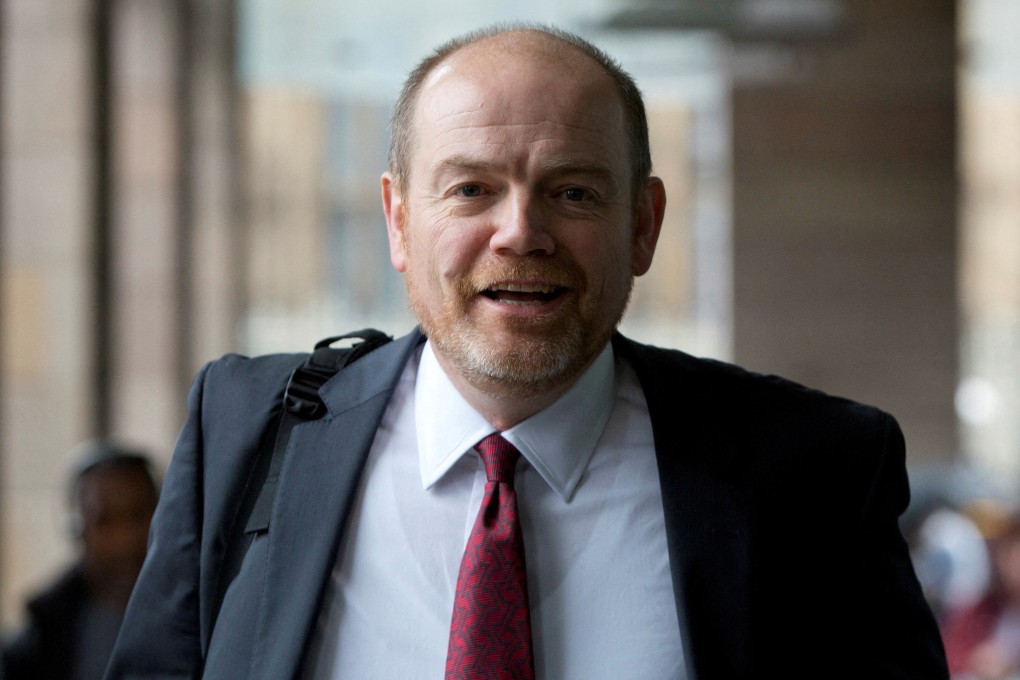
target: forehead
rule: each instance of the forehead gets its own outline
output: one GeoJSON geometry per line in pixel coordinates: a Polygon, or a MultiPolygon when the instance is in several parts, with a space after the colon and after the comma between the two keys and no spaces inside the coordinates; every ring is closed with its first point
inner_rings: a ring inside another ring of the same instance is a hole
{"type": "Polygon", "coordinates": [[[133,501],[140,497],[148,498],[154,494],[152,482],[144,469],[132,466],[116,466],[91,470],[82,475],[78,483],[78,493],[82,503],[90,504],[128,499],[133,501]]]}
{"type": "Polygon", "coordinates": [[[418,149],[435,147],[482,132],[500,129],[510,138],[526,141],[528,137],[539,137],[552,131],[558,136],[589,137],[602,145],[612,142],[623,145],[625,138],[623,107],[612,79],[599,64],[575,48],[543,35],[510,34],[497,36],[463,48],[435,67],[422,86],[414,116],[418,149]]]}

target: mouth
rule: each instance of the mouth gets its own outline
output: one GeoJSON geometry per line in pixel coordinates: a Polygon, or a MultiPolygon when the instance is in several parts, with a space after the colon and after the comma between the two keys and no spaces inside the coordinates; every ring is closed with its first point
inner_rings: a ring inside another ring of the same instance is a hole
{"type": "Polygon", "coordinates": [[[540,306],[551,302],[559,297],[565,292],[566,288],[560,286],[539,284],[520,284],[504,283],[495,285],[482,291],[482,295],[501,304],[516,306],[540,306]]]}

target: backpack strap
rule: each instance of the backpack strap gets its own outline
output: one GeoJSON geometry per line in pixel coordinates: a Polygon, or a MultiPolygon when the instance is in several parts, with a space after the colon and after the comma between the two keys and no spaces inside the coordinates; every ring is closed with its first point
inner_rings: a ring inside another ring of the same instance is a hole
{"type": "Polygon", "coordinates": [[[266,438],[263,442],[263,450],[269,441],[273,441],[268,473],[248,518],[244,533],[249,534],[268,530],[278,482],[291,430],[300,422],[318,419],[325,413],[325,406],[319,393],[319,388],[344,367],[370,351],[390,341],[390,337],[372,328],[324,339],[317,343],[314,350],[301,365],[294,370],[289,379],[284,395],[282,412],[276,423],[275,436],[266,438]],[[351,347],[337,348],[330,347],[333,343],[345,339],[362,339],[351,347]]]}
{"type": "Polygon", "coordinates": [[[373,350],[391,341],[391,337],[373,329],[363,330],[327,338],[318,342],[314,350],[290,375],[278,415],[268,425],[242,493],[235,521],[228,536],[214,607],[218,611],[229,584],[238,573],[250,543],[256,534],[268,531],[279,479],[291,431],[296,424],[320,418],[326,410],[318,391],[321,386],[344,367],[373,350]],[[330,346],[335,342],[352,339],[361,340],[352,346],[335,348],[330,346]]]}

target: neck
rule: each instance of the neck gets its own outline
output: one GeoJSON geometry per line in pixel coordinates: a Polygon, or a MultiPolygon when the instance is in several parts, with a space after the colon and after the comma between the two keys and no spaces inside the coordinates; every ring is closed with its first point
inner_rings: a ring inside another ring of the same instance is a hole
{"type": "Polygon", "coordinates": [[[102,574],[98,574],[93,570],[85,569],[86,580],[94,600],[104,603],[121,611],[125,610],[134,584],[134,579],[129,576],[102,574]]]}

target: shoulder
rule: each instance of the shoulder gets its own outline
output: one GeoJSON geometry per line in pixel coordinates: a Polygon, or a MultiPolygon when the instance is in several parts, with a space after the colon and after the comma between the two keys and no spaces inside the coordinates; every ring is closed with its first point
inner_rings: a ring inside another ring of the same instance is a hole
{"type": "Polygon", "coordinates": [[[306,359],[308,353],[271,354],[251,357],[233,353],[223,356],[205,365],[199,373],[198,379],[205,385],[215,385],[237,383],[245,385],[268,382],[284,378],[306,359]]]}
{"type": "MultiPolygon", "coordinates": [[[[725,362],[693,357],[684,353],[638,344],[621,337],[615,346],[630,363],[641,383],[661,454],[669,452],[713,466],[734,465],[733,469],[757,476],[764,468],[792,482],[809,482],[813,475],[868,485],[876,469],[902,467],[905,461],[905,442],[897,420],[878,408],[832,395],[785,378],[757,373],[725,362]]],[[[759,478],[761,482],[773,477],[768,473],[759,478]]]]}
{"type": "Polygon", "coordinates": [[[203,366],[196,376],[188,396],[189,411],[207,425],[211,423],[227,423],[228,429],[233,428],[255,416],[261,420],[268,418],[282,398],[288,377],[293,370],[303,362],[307,354],[279,354],[251,357],[235,354],[228,354],[203,366]]]}
{"type": "Polygon", "coordinates": [[[53,665],[62,663],[67,654],[66,645],[70,645],[77,616],[89,596],[82,571],[76,566],[63,574],[41,592],[33,596],[26,605],[29,616],[24,626],[14,635],[4,641],[0,666],[0,675],[10,679],[50,677],[59,672],[53,665]]]}
{"type": "Polygon", "coordinates": [[[905,509],[909,498],[905,464],[905,441],[895,418],[875,407],[825,393],[776,376],[759,374],[727,363],[640,344],[621,338],[616,346],[632,365],[644,390],[661,469],[699,470],[736,488],[756,500],[756,507],[803,518],[804,507],[824,508],[827,521],[844,521],[849,526],[865,526],[862,518],[895,517],[905,509]]]}
{"type": "Polygon", "coordinates": [[[697,401],[749,416],[756,414],[775,416],[777,411],[790,410],[794,412],[805,409],[813,416],[845,417],[854,420],[884,420],[892,418],[880,409],[839,396],[832,395],[779,376],[759,373],[720,360],[695,357],[679,350],[661,348],[636,342],[619,335],[614,342],[614,347],[633,366],[646,393],[658,398],[663,391],[678,395],[693,393],[697,395],[697,401]]]}
{"type": "MultiPolygon", "coordinates": [[[[246,386],[252,384],[277,382],[285,379],[310,356],[310,351],[297,353],[277,353],[251,356],[235,353],[230,353],[206,364],[199,372],[195,382],[204,383],[239,383],[246,386]]],[[[406,349],[415,345],[421,338],[420,333],[415,331],[391,343],[382,344],[380,348],[372,350],[371,355],[392,356],[394,362],[406,362],[406,349]]],[[[322,340],[323,344],[333,339],[322,340]]]]}
{"type": "Polygon", "coordinates": [[[42,591],[32,597],[28,602],[27,607],[34,617],[47,617],[54,614],[66,616],[69,611],[77,609],[88,597],[88,590],[83,573],[79,567],[75,566],[64,573],[42,591]]]}
{"type": "MultiPolygon", "coordinates": [[[[239,354],[228,354],[205,365],[196,376],[189,398],[192,410],[200,408],[205,412],[212,408],[218,413],[225,411],[247,414],[260,413],[279,405],[291,374],[309,358],[310,352],[269,354],[251,357],[239,354]]],[[[342,371],[345,386],[356,391],[374,389],[376,383],[386,383],[390,374],[399,372],[406,362],[409,352],[421,339],[420,333],[415,331],[396,340],[382,345],[360,358],[342,371]],[[370,374],[367,381],[357,381],[354,376],[361,377],[366,372],[370,374]]]]}

